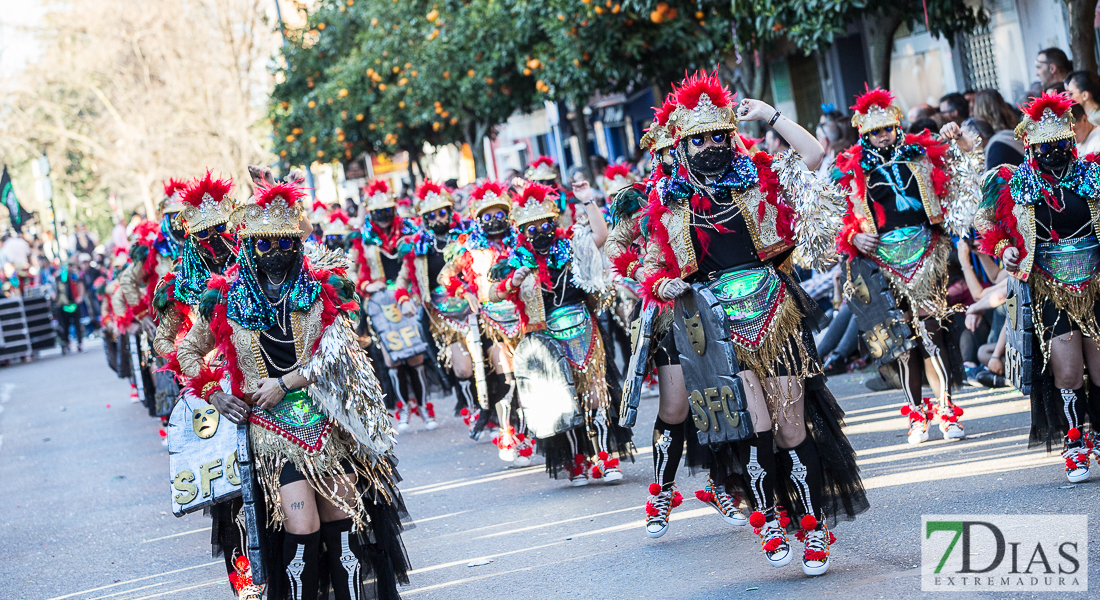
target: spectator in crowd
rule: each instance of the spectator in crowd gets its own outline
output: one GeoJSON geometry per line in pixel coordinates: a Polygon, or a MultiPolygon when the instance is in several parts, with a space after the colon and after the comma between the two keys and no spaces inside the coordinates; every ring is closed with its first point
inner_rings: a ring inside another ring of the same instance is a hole
{"type": "Polygon", "coordinates": [[[69,249],[75,253],[91,253],[98,243],[98,239],[94,233],[90,232],[87,226],[82,223],[78,223],[75,227],[74,233],[69,236],[69,249]]]}
{"type": "Polygon", "coordinates": [[[98,268],[98,263],[92,260],[92,256],[87,253],[80,253],[79,258],[81,273],[81,279],[85,292],[84,314],[89,318],[89,330],[93,332],[99,329],[99,317],[101,310],[99,297],[96,285],[96,281],[103,276],[103,272],[98,268]]]}
{"type": "Polygon", "coordinates": [[[790,150],[791,148],[787,141],[777,132],[773,129],[768,129],[765,134],[765,149],[767,153],[773,156],[777,156],[790,150]]]}
{"type": "Polygon", "coordinates": [[[969,117],[969,103],[964,95],[960,93],[955,92],[945,95],[940,99],[939,110],[940,114],[944,117],[945,122],[953,122],[959,125],[969,117]]]}
{"type": "Polygon", "coordinates": [[[997,90],[986,89],[976,92],[973,116],[990,124],[994,133],[987,141],[985,148],[985,166],[987,170],[1003,164],[1018,166],[1024,159],[1024,149],[1022,143],[1014,138],[1014,130],[1019,121],[1019,116],[1003,98],[997,90]]]}
{"type": "Polygon", "coordinates": [[[836,156],[841,152],[856,142],[856,133],[850,122],[851,118],[838,111],[833,111],[822,116],[816,131],[816,137],[825,150],[825,156],[817,171],[818,177],[828,177],[834,165],[836,156]]]}
{"type": "Polygon", "coordinates": [[[969,89],[962,93],[964,97],[967,100],[969,112],[973,116],[975,98],[977,93],[976,90],[969,89]]]}
{"type": "Polygon", "coordinates": [[[1063,81],[1066,89],[1072,99],[1083,107],[1087,114],[1088,119],[1095,127],[1100,127],[1100,78],[1097,74],[1086,71],[1074,71],[1063,81]]]}
{"type": "Polygon", "coordinates": [[[930,131],[934,131],[940,128],[939,123],[934,119],[929,117],[927,118],[923,118],[911,123],[906,133],[915,134],[919,134],[926,130],[930,131]]]}
{"type": "Polygon", "coordinates": [[[987,146],[989,139],[994,135],[994,131],[991,125],[987,122],[978,118],[972,117],[963,122],[961,129],[964,135],[970,139],[978,141],[980,146],[984,151],[987,146]]]}
{"type": "Polygon", "coordinates": [[[917,104],[910,108],[907,114],[907,122],[911,125],[924,119],[930,119],[934,117],[937,112],[935,108],[928,104],[923,103],[917,104]]]}
{"type": "Polygon", "coordinates": [[[115,247],[122,248],[126,250],[130,247],[126,225],[124,224],[122,220],[117,220],[111,235],[111,241],[115,247]]]}
{"type": "Polygon", "coordinates": [[[56,278],[56,271],[47,256],[39,254],[37,258],[38,266],[38,271],[35,276],[34,285],[39,286],[45,286],[50,292],[51,298],[55,289],[54,285],[56,278]]]}
{"type": "Polygon", "coordinates": [[[80,306],[84,299],[84,285],[79,274],[80,269],[77,255],[71,255],[67,265],[62,268],[57,277],[57,292],[55,296],[55,317],[59,326],[59,337],[63,354],[67,354],[70,349],[70,327],[74,328],[78,351],[83,351],[82,345],[84,332],[80,317],[80,306]]]}
{"type": "Polygon", "coordinates": [[[1072,107],[1072,114],[1075,121],[1074,126],[1074,132],[1079,155],[1083,157],[1092,154],[1100,152],[1100,128],[1089,121],[1085,108],[1080,104],[1074,104],[1072,107]]]}
{"type": "Polygon", "coordinates": [[[1040,89],[1049,89],[1057,83],[1062,83],[1069,75],[1072,70],[1072,66],[1065,52],[1058,48],[1052,47],[1040,51],[1035,61],[1035,74],[1038,80],[1040,89]]]}

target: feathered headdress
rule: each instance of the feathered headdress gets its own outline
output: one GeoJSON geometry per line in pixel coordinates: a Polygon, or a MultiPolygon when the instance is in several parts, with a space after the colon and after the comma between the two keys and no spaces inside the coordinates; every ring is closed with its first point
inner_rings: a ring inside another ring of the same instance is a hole
{"type": "Polygon", "coordinates": [[[894,96],[892,92],[877,87],[873,89],[868,89],[856,98],[856,103],[850,107],[855,113],[852,118],[852,125],[858,129],[860,135],[889,126],[900,126],[902,115],[901,109],[894,104],[894,96]]]}
{"type": "Polygon", "coordinates": [[[342,209],[335,209],[327,215],[327,220],[322,226],[323,234],[326,236],[334,235],[339,236],[347,235],[351,230],[349,217],[342,209]]]}
{"type": "Polygon", "coordinates": [[[503,209],[506,213],[510,211],[512,207],[510,197],[504,185],[495,181],[487,181],[474,189],[470,196],[470,211],[471,217],[476,218],[482,213],[490,208],[498,208],[503,209]]]}
{"type": "Polygon", "coordinates": [[[677,140],[703,133],[715,131],[736,131],[738,122],[733,103],[733,95],[721,82],[717,75],[717,70],[711,73],[701,70],[689,76],[674,87],[673,95],[676,106],[671,116],[673,137],[677,140]]]}
{"type": "Polygon", "coordinates": [[[189,185],[185,181],[180,180],[171,179],[163,183],[163,195],[159,204],[159,210],[161,214],[172,214],[181,211],[184,207],[180,201],[180,197],[189,185]]]}
{"type": "Polygon", "coordinates": [[[524,178],[530,181],[543,182],[556,180],[558,174],[556,165],[552,158],[546,156],[542,156],[535,159],[525,173],[524,178]]]}
{"type": "Polygon", "coordinates": [[[293,182],[273,183],[264,180],[258,184],[253,202],[244,205],[235,211],[234,220],[240,224],[239,237],[290,237],[303,235],[299,225],[304,215],[304,208],[300,200],[308,195],[300,185],[300,181],[293,182]]]}
{"type": "Polygon", "coordinates": [[[654,153],[674,145],[671,119],[677,106],[674,94],[668,94],[662,106],[655,108],[654,119],[650,127],[642,137],[640,141],[640,147],[654,153]]]}
{"type": "Polygon", "coordinates": [[[634,182],[634,178],[631,173],[629,165],[626,164],[610,165],[605,169],[603,187],[605,193],[609,198],[624,188],[628,187],[634,182]]]}
{"type": "Polygon", "coordinates": [[[439,185],[429,180],[427,180],[416,189],[416,197],[415,210],[418,215],[424,215],[424,214],[441,208],[453,206],[453,198],[446,188],[439,185]]]}
{"type": "Polygon", "coordinates": [[[233,184],[232,179],[214,179],[208,169],[204,178],[193,181],[183,193],[181,198],[183,207],[182,217],[185,228],[189,235],[229,221],[233,212],[236,208],[236,202],[231,195],[233,184]]]}
{"type": "Polygon", "coordinates": [[[377,179],[370,182],[370,184],[366,187],[364,195],[365,210],[369,212],[371,211],[396,207],[396,201],[385,180],[377,179]]]}
{"type": "Polygon", "coordinates": [[[151,221],[143,221],[135,227],[130,236],[131,244],[148,247],[154,246],[160,234],[160,228],[159,223],[151,221]]]}
{"type": "Polygon", "coordinates": [[[1074,140],[1075,136],[1073,128],[1074,122],[1071,110],[1074,103],[1070,98],[1062,94],[1043,93],[1039,98],[1032,98],[1027,105],[1020,107],[1023,113],[1023,118],[1014,131],[1014,137],[1028,145],[1038,144],[1066,139],[1074,140]]]}
{"type": "Polygon", "coordinates": [[[512,212],[512,219],[516,226],[521,228],[528,223],[545,219],[554,219],[559,215],[559,210],[552,195],[555,189],[542,184],[533,183],[525,187],[515,202],[515,207],[512,212]]]}

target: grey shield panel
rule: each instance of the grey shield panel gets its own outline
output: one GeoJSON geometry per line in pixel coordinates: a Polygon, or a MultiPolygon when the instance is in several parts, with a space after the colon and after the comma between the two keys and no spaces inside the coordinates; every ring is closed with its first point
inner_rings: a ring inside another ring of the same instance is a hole
{"type": "Polygon", "coordinates": [[[160,370],[165,366],[166,362],[164,358],[156,357],[155,364],[157,368],[153,375],[156,388],[155,393],[155,398],[156,416],[161,417],[169,415],[179,395],[180,391],[178,383],[174,374],[168,371],[160,370]]]}
{"type": "Polygon", "coordinates": [[[583,415],[577,405],[572,372],[563,351],[556,340],[543,333],[534,333],[524,337],[516,347],[513,360],[519,402],[524,412],[525,422],[530,433],[538,439],[544,439],[564,431],[584,425],[583,415]]]}
{"type": "Polygon", "coordinates": [[[367,303],[367,313],[371,324],[378,338],[385,347],[388,355],[393,361],[402,360],[426,352],[429,346],[421,334],[419,316],[406,317],[401,313],[393,290],[383,290],[372,295],[367,303]]]}
{"type": "Polygon", "coordinates": [[[740,370],[729,331],[726,314],[716,296],[703,285],[697,283],[675,301],[673,332],[689,397],[692,416],[698,431],[698,438],[701,444],[716,444],[744,439],[754,434],[754,428],[749,414],[743,384],[737,374],[740,370]]]}
{"type": "Polygon", "coordinates": [[[654,324],[656,320],[657,308],[654,304],[642,309],[638,318],[633,321],[630,326],[632,352],[627,368],[620,413],[620,425],[630,428],[636,424],[641,392],[648,373],[647,369],[649,358],[654,341],[653,336],[654,324]]]}
{"type": "Polygon", "coordinates": [[[1008,293],[1005,304],[1007,320],[1006,343],[1004,361],[1006,378],[1023,394],[1030,395],[1032,385],[1033,345],[1035,332],[1033,319],[1034,315],[1032,298],[1028,284],[1011,276],[1008,280],[1008,293]]]}
{"type": "Polygon", "coordinates": [[[849,264],[849,281],[851,293],[848,304],[862,337],[868,348],[875,368],[895,361],[915,346],[912,331],[888,286],[887,282],[878,265],[868,258],[856,257],[849,264]]]}
{"type": "Polygon", "coordinates": [[[182,396],[173,409],[167,426],[171,492],[173,513],[178,516],[198,510],[241,494],[241,480],[238,465],[238,447],[237,426],[219,414],[215,407],[190,393],[182,396]]]}

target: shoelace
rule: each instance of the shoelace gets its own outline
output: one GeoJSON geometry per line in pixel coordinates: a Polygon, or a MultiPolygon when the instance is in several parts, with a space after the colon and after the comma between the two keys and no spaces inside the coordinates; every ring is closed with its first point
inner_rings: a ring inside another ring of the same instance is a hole
{"type": "Polygon", "coordinates": [[[804,556],[811,560],[823,560],[828,548],[828,544],[826,540],[826,534],[824,530],[815,530],[806,533],[804,540],[805,546],[805,551],[804,556]]]}
{"type": "Polygon", "coordinates": [[[1066,470],[1075,470],[1079,468],[1087,468],[1089,463],[1087,451],[1082,448],[1070,448],[1065,450],[1062,454],[1066,461],[1066,470]]]}
{"type": "Polygon", "coordinates": [[[761,533],[761,543],[765,551],[770,552],[775,552],[781,546],[787,543],[785,537],[785,529],[777,525],[766,525],[761,533]]]}
{"type": "Polygon", "coordinates": [[[657,514],[652,516],[647,519],[647,523],[660,522],[665,522],[671,510],[672,492],[662,492],[653,498],[651,502],[654,508],[657,509],[657,514]]]}
{"type": "Polygon", "coordinates": [[[725,515],[731,515],[739,512],[737,507],[734,502],[732,496],[722,491],[714,490],[715,499],[725,515]]]}

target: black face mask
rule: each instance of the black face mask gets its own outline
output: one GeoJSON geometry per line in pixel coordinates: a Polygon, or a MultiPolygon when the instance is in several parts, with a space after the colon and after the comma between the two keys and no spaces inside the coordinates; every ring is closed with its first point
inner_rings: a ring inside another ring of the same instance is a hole
{"type": "Polygon", "coordinates": [[[451,223],[448,221],[443,221],[439,222],[433,222],[428,225],[429,229],[438,236],[444,236],[450,231],[451,227],[451,223]]]}
{"type": "Polygon", "coordinates": [[[330,250],[341,250],[346,249],[347,245],[346,240],[342,237],[326,237],[325,242],[325,246],[330,250]]]}
{"type": "Polygon", "coordinates": [[[261,256],[257,256],[255,260],[257,268],[263,273],[273,277],[277,280],[285,276],[294,265],[299,258],[299,253],[293,250],[284,252],[280,251],[273,251],[261,256]]]}
{"type": "Polygon", "coordinates": [[[487,236],[500,236],[506,234],[510,227],[510,222],[506,219],[498,219],[494,218],[481,226],[487,236]]]}
{"type": "Polygon", "coordinates": [[[540,253],[546,253],[549,251],[555,240],[555,231],[548,231],[546,232],[540,232],[531,238],[531,245],[534,250],[540,253]]]}
{"type": "Polygon", "coordinates": [[[693,174],[710,177],[716,177],[723,174],[730,165],[732,161],[732,149],[728,147],[716,146],[707,149],[693,156],[688,156],[687,160],[688,166],[693,174]]]}
{"type": "Polygon", "coordinates": [[[1067,167],[1070,163],[1072,159],[1071,149],[1054,146],[1044,153],[1035,152],[1036,160],[1040,166],[1049,171],[1059,171],[1067,167]]]}
{"type": "Polygon", "coordinates": [[[219,270],[225,265],[231,254],[231,250],[229,241],[219,235],[214,235],[207,240],[198,242],[198,249],[201,256],[219,270]]]}
{"type": "Polygon", "coordinates": [[[175,240],[181,241],[185,239],[186,233],[184,230],[180,229],[171,228],[170,233],[175,240]]]}
{"type": "Polygon", "coordinates": [[[394,213],[391,211],[388,212],[374,211],[371,215],[372,222],[382,229],[388,228],[394,222],[394,213]]]}

